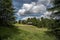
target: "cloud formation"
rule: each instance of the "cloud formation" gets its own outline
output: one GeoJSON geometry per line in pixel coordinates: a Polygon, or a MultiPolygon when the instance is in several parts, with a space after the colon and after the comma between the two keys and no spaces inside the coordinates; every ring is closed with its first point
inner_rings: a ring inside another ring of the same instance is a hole
{"type": "Polygon", "coordinates": [[[30,4],[28,3],[22,4],[24,5],[20,8],[22,9],[19,9],[18,14],[22,15],[27,14],[25,13],[29,11],[31,13],[42,13],[46,12],[46,9],[49,4],[50,4],[50,0],[38,0],[38,2],[31,2],[30,4]]]}
{"type": "Polygon", "coordinates": [[[46,11],[43,15],[39,15],[39,13],[37,17],[35,14],[35,16],[25,16],[21,18],[21,20],[25,20],[29,18],[33,18],[36,17],[38,19],[40,19],[42,17],[50,19],[51,12],[46,11]]]}
{"type": "MultiPolygon", "coordinates": [[[[34,2],[33,0],[32,2],[29,3],[27,3],[29,0],[27,0],[25,1],[26,3],[23,3],[20,9],[18,10],[17,15],[21,17],[21,16],[25,16],[22,18],[23,19],[27,17],[28,18],[28,16],[34,17],[34,16],[37,17],[38,16],[38,17],[44,17],[44,16],[46,17],[47,16],[51,14],[51,12],[49,12],[47,10],[48,7],[51,7],[52,5],[50,4],[50,0],[39,0],[34,2]]],[[[31,0],[30,1],[31,1],[31,0]]]]}

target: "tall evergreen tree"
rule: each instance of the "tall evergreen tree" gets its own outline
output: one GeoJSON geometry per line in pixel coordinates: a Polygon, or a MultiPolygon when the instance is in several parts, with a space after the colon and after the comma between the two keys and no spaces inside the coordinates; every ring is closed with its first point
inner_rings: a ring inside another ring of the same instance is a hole
{"type": "Polygon", "coordinates": [[[53,12],[52,15],[52,17],[60,17],[60,0],[54,0],[53,2],[54,6],[52,8],[48,9],[53,12]]]}
{"type": "Polygon", "coordinates": [[[54,7],[53,7],[50,9],[49,10],[53,11],[52,16],[57,17],[59,20],[55,20],[54,26],[53,29],[55,31],[53,31],[58,39],[59,40],[60,40],[60,4],[60,0],[54,0],[53,3],[54,3],[54,7]],[[57,12],[54,12],[55,11],[57,12]]]}
{"type": "Polygon", "coordinates": [[[14,14],[12,2],[12,0],[0,0],[0,25],[8,25],[12,24],[12,23],[15,19],[14,14]]]}

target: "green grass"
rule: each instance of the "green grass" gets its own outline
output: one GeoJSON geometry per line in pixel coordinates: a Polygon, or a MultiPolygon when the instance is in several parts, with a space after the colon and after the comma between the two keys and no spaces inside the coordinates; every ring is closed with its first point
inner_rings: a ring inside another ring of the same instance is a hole
{"type": "Polygon", "coordinates": [[[55,40],[56,39],[54,35],[49,35],[46,32],[49,30],[47,28],[37,28],[37,27],[31,25],[15,24],[15,25],[19,30],[14,30],[9,28],[0,28],[0,30],[2,30],[2,31],[0,31],[1,37],[3,35],[3,37],[2,38],[4,37],[5,34],[5,37],[6,37],[6,35],[9,35],[9,36],[7,36],[7,38],[4,38],[3,40],[55,40]],[[16,32],[16,31],[18,31],[16,32]],[[3,32],[1,33],[1,32],[3,32]],[[3,30],[2,29],[3,29],[3,30]],[[4,34],[4,35],[3,34],[4,34]]]}

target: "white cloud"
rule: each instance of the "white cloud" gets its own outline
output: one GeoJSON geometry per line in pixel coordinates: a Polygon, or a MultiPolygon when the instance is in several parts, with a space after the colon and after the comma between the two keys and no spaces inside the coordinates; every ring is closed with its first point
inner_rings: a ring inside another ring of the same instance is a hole
{"type": "Polygon", "coordinates": [[[30,4],[25,3],[27,4],[23,4],[22,8],[20,9],[19,10],[17,14],[24,15],[25,13],[26,12],[31,10],[35,4],[35,2],[33,2],[30,4]]]}
{"type": "Polygon", "coordinates": [[[44,6],[43,4],[37,4],[36,2],[32,2],[31,4],[23,4],[22,8],[18,11],[18,14],[24,15],[23,14],[25,14],[25,12],[27,12],[28,11],[32,13],[42,13],[46,11],[46,6],[44,6]],[[19,12],[20,12],[20,13],[19,12]]]}
{"type": "Polygon", "coordinates": [[[44,5],[40,4],[39,5],[35,5],[31,10],[31,12],[36,13],[42,13],[46,11],[46,7],[44,5]]]}
{"type": "Polygon", "coordinates": [[[43,14],[47,16],[51,15],[52,12],[49,12],[47,11],[43,14]]]}
{"type": "Polygon", "coordinates": [[[35,4],[36,3],[33,3],[29,4],[23,4],[22,9],[26,9],[24,10],[29,11],[35,4]]]}
{"type": "MultiPolygon", "coordinates": [[[[42,17],[51,19],[50,18],[50,16],[52,12],[45,11],[47,12],[43,13],[45,14],[37,17],[36,15],[37,20],[38,19],[40,19],[42,17]]],[[[29,18],[34,18],[36,16],[27,16],[21,19],[22,20],[27,20],[29,18]]]]}
{"type": "Polygon", "coordinates": [[[49,16],[53,13],[51,12],[46,11],[43,16],[42,14],[40,17],[49,18],[51,17],[49,16]]]}
{"type": "MultiPolygon", "coordinates": [[[[38,14],[38,13],[42,14],[40,13],[45,14],[40,16],[41,17],[46,17],[52,13],[47,11],[47,7],[50,3],[50,0],[39,0],[36,2],[31,2],[30,4],[28,3],[22,4],[24,5],[20,8],[22,9],[18,9],[20,10],[16,13],[19,15],[24,15],[28,12],[27,16],[28,14],[33,13],[31,14],[36,13],[38,14]],[[29,12],[30,12],[31,13],[29,13],[29,12]]],[[[24,17],[26,18],[22,18],[25,19],[29,17],[24,17]]]]}
{"type": "Polygon", "coordinates": [[[43,4],[47,6],[48,5],[49,5],[51,0],[38,0],[37,4],[38,3],[39,4],[43,4]]]}
{"type": "Polygon", "coordinates": [[[24,9],[20,9],[17,14],[19,15],[21,14],[25,15],[24,14],[26,10],[24,9]]]}

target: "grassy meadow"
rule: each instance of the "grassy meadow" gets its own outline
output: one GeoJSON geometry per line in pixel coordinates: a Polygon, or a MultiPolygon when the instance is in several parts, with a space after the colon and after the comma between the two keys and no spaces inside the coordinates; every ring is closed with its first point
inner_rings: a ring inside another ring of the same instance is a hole
{"type": "Polygon", "coordinates": [[[3,40],[56,40],[56,37],[55,36],[51,34],[50,33],[50,36],[48,32],[47,34],[48,30],[47,28],[37,28],[36,26],[28,25],[19,24],[15,24],[13,25],[17,27],[16,28],[12,28],[0,27],[0,35],[1,37],[0,38],[3,40]]]}

